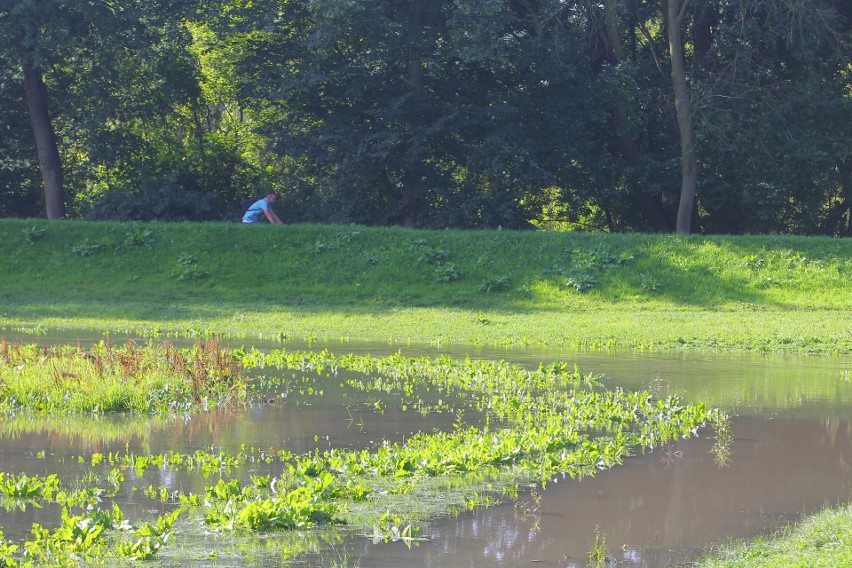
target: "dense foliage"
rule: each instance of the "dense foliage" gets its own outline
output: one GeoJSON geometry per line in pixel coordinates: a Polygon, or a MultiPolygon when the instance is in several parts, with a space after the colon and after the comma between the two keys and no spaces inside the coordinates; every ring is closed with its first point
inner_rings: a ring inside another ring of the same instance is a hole
{"type": "Polygon", "coordinates": [[[101,2],[8,0],[0,8],[0,215],[150,220],[236,219],[243,201],[273,188],[281,195],[276,207],[283,220],[430,227],[578,228],[613,231],[690,229],[707,233],[852,234],[852,96],[849,66],[852,8],[841,0],[605,0],[597,3],[557,0],[375,0],[254,1],[101,2]],[[678,215],[689,181],[695,186],[695,206],[678,215]],[[679,86],[687,91],[675,106],[679,86]]]}

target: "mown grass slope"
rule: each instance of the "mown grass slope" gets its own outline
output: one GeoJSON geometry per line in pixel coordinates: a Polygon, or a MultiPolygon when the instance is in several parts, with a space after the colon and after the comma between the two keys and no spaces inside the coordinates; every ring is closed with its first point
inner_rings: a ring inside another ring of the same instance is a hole
{"type": "Polygon", "coordinates": [[[99,329],[168,330],[201,329],[226,333],[271,334],[504,343],[529,342],[582,346],[739,348],[852,353],[852,240],[793,237],[722,237],[486,231],[436,231],[320,225],[246,226],[236,223],[129,224],[0,219],[0,325],[7,328],[40,325],[99,329]]]}

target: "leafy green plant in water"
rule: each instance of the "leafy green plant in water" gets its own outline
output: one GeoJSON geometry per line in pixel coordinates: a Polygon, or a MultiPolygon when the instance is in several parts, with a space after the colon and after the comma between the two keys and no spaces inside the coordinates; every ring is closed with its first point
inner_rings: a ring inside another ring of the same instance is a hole
{"type": "Polygon", "coordinates": [[[67,509],[63,508],[61,525],[52,532],[38,524],[33,525],[32,532],[35,538],[25,543],[24,561],[34,561],[46,564],[59,563],[55,560],[69,556],[84,559],[95,555],[103,545],[102,538],[103,532],[123,525],[123,516],[119,508],[115,506],[112,513],[96,508],[76,516],[69,515],[67,509]]]}
{"type": "Polygon", "coordinates": [[[0,568],[17,568],[20,564],[15,560],[19,546],[17,545],[6,541],[5,536],[2,530],[0,530],[0,568]]]}
{"type": "Polygon", "coordinates": [[[607,553],[606,537],[601,533],[599,525],[595,527],[595,540],[588,554],[589,563],[596,567],[600,567],[608,563],[610,559],[607,553]]]}
{"type": "MultiPolygon", "coordinates": [[[[228,492],[229,497],[223,500],[218,498],[208,502],[209,506],[205,513],[205,521],[208,525],[232,530],[239,529],[266,532],[278,530],[306,529],[317,525],[337,523],[338,505],[323,498],[316,485],[309,484],[270,497],[262,498],[249,498],[252,492],[236,489],[228,492]]],[[[246,489],[253,489],[248,485],[246,489]]],[[[212,494],[208,491],[208,498],[212,494]]]]}
{"type": "Polygon", "coordinates": [[[41,498],[50,500],[59,488],[59,480],[55,473],[43,478],[36,475],[30,477],[23,473],[15,477],[8,475],[4,472],[0,471],[0,492],[9,497],[29,499],[41,498]]]}
{"type": "Polygon", "coordinates": [[[172,533],[174,523],[183,512],[180,508],[171,513],[158,517],[154,523],[147,522],[134,531],[134,540],[125,540],[119,541],[116,548],[119,555],[134,560],[152,560],[168,541],[172,533]]]}
{"type": "Polygon", "coordinates": [[[374,543],[383,542],[393,542],[402,541],[409,545],[412,541],[419,540],[419,535],[422,528],[413,523],[404,521],[397,515],[387,512],[380,517],[373,529],[372,539],[374,543]]]}

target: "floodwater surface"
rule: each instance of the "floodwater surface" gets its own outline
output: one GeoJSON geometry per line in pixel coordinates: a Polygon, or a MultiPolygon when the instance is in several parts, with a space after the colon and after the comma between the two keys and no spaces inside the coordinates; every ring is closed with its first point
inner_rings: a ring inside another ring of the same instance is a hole
{"type": "MultiPolygon", "coordinates": [[[[406,356],[437,355],[508,360],[531,366],[558,360],[576,363],[582,371],[604,374],[603,385],[680,395],[690,402],[700,401],[729,410],[734,439],[729,464],[719,468],[711,451],[712,431],[628,460],[622,466],[582,480],[562,479],[521,492],[518,501],[430,523],[424,531],[426,539],[409,547],[402,543],[374,543],[363,537],[351,537],[344,545],[350,564],[361,567],[534,566],[567,568],[585,566],[597,533],[606,539],[609,555],[625,566],[658,568],[697,558],[708,546],[731,539],[766,535],[821,508],[852,501],[852,358],[749,354],[574,352],[562,350],[380,345],[343,342],[335,344],[285,345],[288,349],[328,349],[334,352],[385,355],[400,351],[406,356]]],[[[243,445],[301,452],[328,447],[368,447],[383,440],[398,441],[415,432],[450,428],[454,416],[438,413],[422,414],[381,404],[372,396],[340,391],[340,377],[329,377],[322,397],[289,392],[258,409],[213,412],[185,418],[138,417],[129,419],[68,417],[8,421],[0,427],[0,469],[9,472],[48,473],[60,466],[64,477],[76,470],[82,476],[87,470],[73,456],[127,449],[143,453],[221,449],[236,451],[243,445]]],[[[159,469],[130,480],[116,499],[122,507],[145,501],[137,492],[151,484],[190,490],[207,483],[201,476],[159,469]]],[[[31,524],[55,516],[55,512],[32,510],[0,512],[0,522],[8,537],[25,536],[31,524]]],[[[282,347],[278,342],[258,348],[282,347]]],[[[477,416],[465,416],[473,424],[477,416]]]]}

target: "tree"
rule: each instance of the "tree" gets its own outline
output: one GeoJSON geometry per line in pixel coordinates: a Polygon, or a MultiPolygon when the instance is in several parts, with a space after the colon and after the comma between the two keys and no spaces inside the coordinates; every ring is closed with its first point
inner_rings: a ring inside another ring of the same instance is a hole
{"type": "Polygon", "coordinates": [[[50,34],[43,29],[57,15],[56,5],[49,6],[26,0],[4,2],[0,11],[0,37],[4,37],[3,50],[8,59],[16,58],[23,72],[24,89],[43,182],[46,212],[49,219],[60,219],[65,217],[65,202],[61,163],[55,134],[48,109],[48,92],[44,80],[44,44],[48,42],[50,34]]]}
{"type": "MultiPolygon", "coordinates": [[[[51,83],[61,74],[82,76],[107,83],[114,68],[89,65],[99,56],[123,54],[137,50],[146,40],[157,36],[150,31],[166,27],[164,21],[180,21],[180,14],[192,5],[190,1],[176,2],[155,1],[142,3],[123,0],[108,3],[91,0],[4,0],[0,5],[0,53],[7,65],[16,65],[20,70],[43,183],[46,215],[50,219],[64,219],[66,212],[66,193],[63,181],[64,175],[59,142],[55,126],[56,116],[51,115],[50,109],[57,95],[51,95],[51,83]]],[[[90,90],[94,86],[77,82],[78,91],[90,90]]],[[[83,111],[99,114],[96,107],[83,111]]],[[[54,108],[55,115],[63,113],[54,108]]]]}
{"type": "Polygon", "coordinates": [[[841,4],[827,1],[786,1],[770,2],[738,0],[695,5],[691,29],[692,60],[690,82],[693,99],[698,103],[695,110],[697,143],[700,148],[702,187],[698,198],[701,227],[711,232],[777,232],[842,234],[843,215],[849,203],[843,175],[850,156],[848,140],[852,133],[852,101],[848,96],[848,39],[850,20],[842,18],[835,7],[841,4]]]}
{"type": "Polygon", "coordinates": [[[682,31],[683,22],[690,0],[664,0],[666,5],[666,23],[668,35],[669,52],[671,60],[671,75],[675,98],[675,104],[680,143],[681,163],[681,186],[677,217],[676,229],[677,233],[689,233],[691,229],[691,221],[694,209],[697,178],[697,161],[690,95],[687,87],[686,72],[683,52],[684,46],[682,31]]]}

